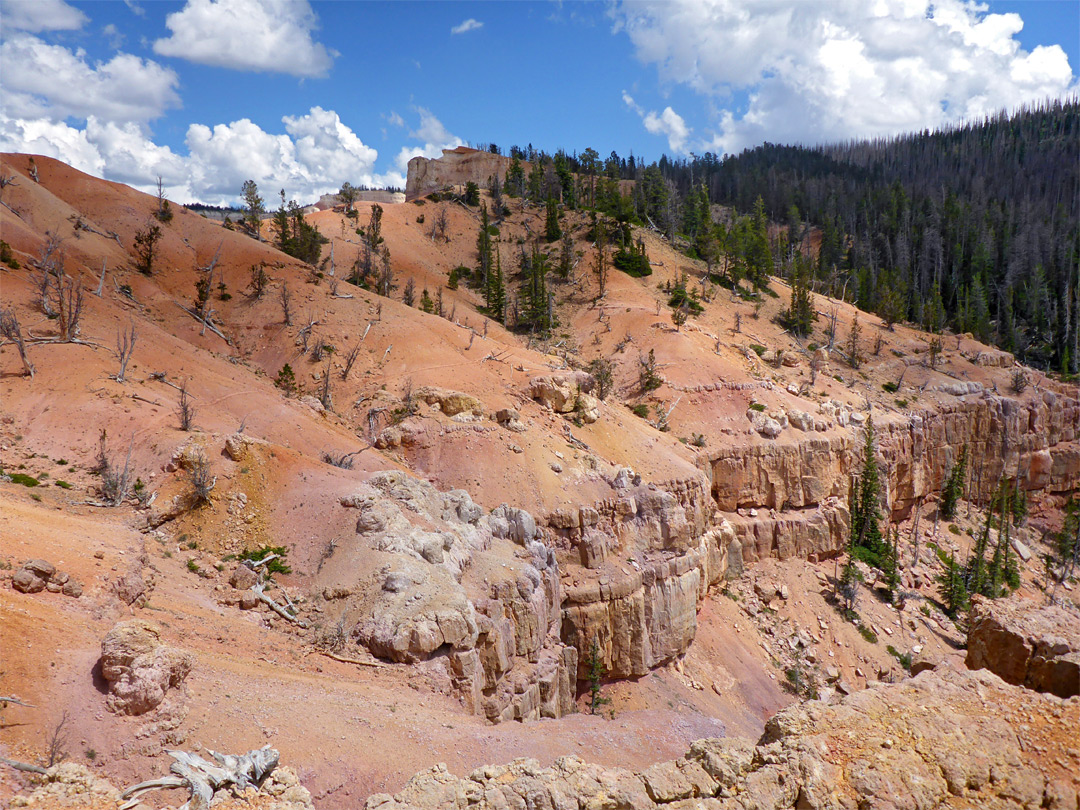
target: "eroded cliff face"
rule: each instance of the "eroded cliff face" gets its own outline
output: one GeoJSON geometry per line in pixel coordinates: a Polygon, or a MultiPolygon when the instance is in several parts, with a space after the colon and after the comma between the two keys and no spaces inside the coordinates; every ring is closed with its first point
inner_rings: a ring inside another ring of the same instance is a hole
{"type": "MultiPolygon", "coordinates": [[[[820,560],[844,551],[850,519],[846,504],[850,478],[860,467],[865,413],[825,413],[822,431],[796,433],[787,441],[729,445],[712,454],[701,477],[642,487],[625,469],[612,479],[613,497],[590,506],[556,511],[548,517],[549,544],[557,551],[563,574],[561,640],[579,651],[579,678],[586,678],[584,661],[594,641],[611,677],[636,677],[684,652],[696,635],[697,607],[709,588],[726,578],[739,577],[745,566],[766,558],[820,560]]],[[[1080,486],[1080,455],[1076,441],[1080,411],[1076,399],[1051,391],[1023,400],[985,393],[963,397],[936,410],[881,419],[876,431],[883,484],[896,519],[904,516],[917,501],[937,493],[965,444],[969,447],[969,495],[987,499],[1002,475],[1020,475],[1021,486],[1030,491],[1069,492],[1080,486]]]]}
{"type": "MultiPolygon", "coordinates": [[[[619,469],[608,482],[612,495],[595,502],[556,510],[541,520],[506,504],[486,514],[463,491],[441,493],[398,472],[371,479],[372,495],[358,495],[349,505],[360,509],[356,528],[374,557],[389,555],[367,583],[351,589],[347,614],[352,637],[377,656],[408,662],[445,657],[448,676],[466,707],[495,721],[559,716],[571,710],[579,681],[588,679],[587,662],[594,645],[609,678],[638,677],[684,653],[696,637],[698,608],[712,586],[741,575],[745,567],[765,558],[827,559],[845,548],[849,519],[846,503],[850,477],[861,463],[863,413],[825,416],[824,430],[794,432],[785,440],[726,446],[715,451],[694,477],[648,484],[628,469],[619,469]]],[[[971,395],[932,411],[880,418],[877,435],[883,483],[897,518],[937,490],[966,443],[971,461],[968,493],[986,498],[1002,474],[1019,476],[1028,491],[1068,492],[1080,483],[1080,461],[1076,441],[1079,412],[1076,399],[1045,391],[1024,401],[989,394],[971,395]]]]}
{"type": "MultiPolygon", "coordinates": [[[[1002,475],[1015,476],[1018,469],[1023,489],[1065,493],[1080,486],[1080,448],[1076,443],[1080,414],[1077,399],[1048,391],[1024,401],[988,393],[969,396],[912,415],[880,419],[876,424],[879,453],[888,501],[897,515],[907,512],[916,501],[938,491],[964,445],[969,447],[969,494],[976,499],[987,499],[1002,475]]],[[[714,497],[720,511],[761,508],[783,511],[818,506],[831,497],[847,498],[849,476],[860,462],[863,414],[856,412],[848,418],[831,422],[829,435],[796,434],[793,440],[724,447],[711,458],[714,497]]]]}

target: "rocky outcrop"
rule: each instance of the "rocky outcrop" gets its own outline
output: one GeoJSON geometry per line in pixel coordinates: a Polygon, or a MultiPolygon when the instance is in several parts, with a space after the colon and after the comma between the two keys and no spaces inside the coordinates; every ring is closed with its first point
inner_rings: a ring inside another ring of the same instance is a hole
{"type": "Polygon", "coordinates": [[[161,628],[138,618],[116,624],[102,642],[100,665],[102,675],[109,684],[107,703],[109,710],[119,714],[138,715],[146,713],[161,704],[168,690],[179,686],[191,671],[195,660],[190,653],[165,645],[161,640],[161,628]]]}
{"type": "Polygon", "coordinates": [[[815,701],[794,705],[773,716],[756,745],[744,740],[718,739],[696,741],[684,756],[638,772],[589,764],[576,757],[560,757],[549,768],[526,758],[501,766],[485,766],[462,778],[451,775],[443,764],[417,775],[396,795],[377,794],[367,799],[366,810],[434,810],[528,808],[575,810],[586,807],[643,810],[662,807],[685,810],[787,810],[791,808],[929,808],[942,806],[1076,809],[1080,792],[1080,756],[1073,737],[1080,721],[1080,704],[1008,685],[991,673],[941,667],[900,683],[876,685],[830,705],[815,701]],[[1039,716],[1039,725],[1022,722],[1029,716],[1039,716]]]}
{"type": "MultiPolygon", "coordinates": [[[[460,186],[471,181],[482,187],[487,187],[492,176],[497,174],[501,178],[505,178],[510,159],[487,151],[482,151],[461,146],[453,149],[444,149],[441,158],[431,159],[420,156],[413,157],[408,163],[405,196],[408,201],[449,186],[460,186]]],[[[524,170],[528,173],[529,163],[522,163],[524,170]]]]}
{"type": "Polygon", "coordinates": [[[321,590],[329,623],[340,622],[345,635],[378,657],[406,663],[438,659],[445,662],[447,675],[465,707],[494,721],[561,716],[571,710],[576,692],[577,651],[563,644],[558,636],[561,596],[556,554],[543,543],[535,519],[527,512],[504,504],[487,514],[461,489],[444,493],[399,471],[373,475],[364,491],[342,499],[342,505],[358,510],[355,544],[343,552],[353,554],[354,563],[341,568],[331,564],[321,590]]]}
{"type": "Polygon", "coordinates": [[[60,593],[75,598],[81,597],[83,590],[81,584],[65,572],[57,570],[53,564],[45,560],[39,559],[32,559],[25,562],[15,572],[12,577],[12,588],[21,593],[31,594],[46,591],[53,593],[60,593]]]}
{"type": "Polygon", "coordinates": [[[1080,615],[1064,607],[1039,604],[1019,597],[995,600],[989,600],[976,596],[973,601],[968,638],[967,665],[974,669],[989,669],[1007,682],[1066,698],[1080,695],[1080,615]]]}

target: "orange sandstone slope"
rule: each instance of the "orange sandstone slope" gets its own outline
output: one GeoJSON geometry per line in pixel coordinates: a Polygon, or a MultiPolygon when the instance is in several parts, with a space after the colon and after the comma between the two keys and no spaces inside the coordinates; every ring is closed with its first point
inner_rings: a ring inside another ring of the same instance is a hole
{"type": "MultiPolygon", "coordinates": [[[[0,743],[24,759],[40,753],[44,732],[67,710],[115,780],[144,778],[166,747],[200,745],[230,751],[272,741],[329,806],[349,806],[368,792],[396,788],[410,774],[443,759],[458,770],[527,753],[545,760],[585,748],[596,762],[635,766],[678,755],[689,740],[726,730],[753,735],[782,703],[764,631],[708,589],[766,558],[827,559],[840,547],[846,526],[845,493],[868,407],[878,424],[891,502],[900,517],[932,493],[965,442],[985,473],[984,490],[1002,469],[1019,470],[1033,497],[1077,488],[1077,391],[1031,372],[1028,391],[1010,395],[1011,358],[963,336],[948,338],[936,369],[925,365],[927,335],[859,313],[867,361],[858,371],[832,356],[811,379],[811,353],[773,323],[790,292],[780,281],[758,305],[714,293],[703,314],[676,330],[661,285],[704,268],[643,232],[655,273],[640,281],[613,270],[606,296],[598,302],[584,216],[565,213],[579,259],[569,282],[552,282],[560,327],[543,342],[513,333],[479,315],[474,291],[446,287],[450,269],[474,263],[478,212],[451,203],[384,205],[382,227],[397,286],[387,299],[341,281],[361,250],[354,222],[330,210],[308,217],[328,239],[322,276],[263,243],[182,209],[165,225],[151,276],[132,270],[135,233],[155,222],[156,199],[37,156],[38,183],[29,178],[27,155],[4,155],[0,171],[17,181],[4,189],[0,226],[21,267],[2,270],[3,305],[16,311],[37,373],[27,378],[12,345],[0,348],[0,465],[36,476],[46,487],[0,483],[5,563],[44,556],[86,584],[78,602],[0,591],[5,676],[0,688],[48,708],[26,710],[0,743]],[[198,658],[183,700],[150,722],[111,716],[90,673],[107,628],[130,614],[150,618],[198,658]],[[264,610],[239,612],[228,555],[263,546],[285,546],[293,573],[281,578],[309,627],[301,629],[264,610]],[[36,259],[56,237],[66,275],[84,286],[79,342],[57,343],[57,323],[43,313],[36,259]],[[100,480],[93,473],[102,430],[114,463],[125,458],[154,500],[146,509],[94,507],[100,480]],[[568,713],[593,643],[614,684],[615,722],[568,713]],[[614,360],[615,392],[602,403],[580,396],[581,368],[597,356],[614,360]],[[209,504],[190,509],[187,469],[200,451],[217,481],[209,504]],[[197,282],[213,263],[213,332],[192,316],[197,282]],[[441,286],[444,318],[406,306],[399,300],[409,280],[435,298],[441,286]],[[124,382],[117,382],[116,334],[134,325],[139,337],[124,382]],[[639,392],[639,365],[652,351],[663,383],[655,391],[639,392]],[[176,419],[180,385],[194,398],[195,431],[181,432],[176,419]],[[391,665],[370,669],[324,656],[356,658],[366,647],[391,665]],[[303,396],[288,397],[273,383],[287,362],[303,396]],[[250,292],[251,268],[262,266],[271,280],[261,298],[250,292]],[[429,224],[444,206],[449,240],[433,241],[429,224]],[[405,574],[414,590],[392,591],[388,573],[405,574]],[[541,718],[542,724],[488,726],[488,720],[541,718]],[[366,620],[391,616],[393,639],[366,620]],[[536,527],[514,511],[491,514],[502,503],[529,511],[536,527]],[[323,454],[349,457],[349,470],[324,463],[323,454]],[[282,291],[290,296],[291,323],[284,322],[282,291]],[[328,633],[339,626],[345,637],[328,648],[328,633]],[[133,581],[147,593],[128,602],[133,581]],[[327,375],[332,408],[322,407],[327,375]]],[[[498,227],[503,267],[515,267],[519,243],[542,229],[542,213],[517,205],[498,227]]],[[[782,570],[811,584],[794,590],[793,622],[825,615],[815,579],[793,559],[782,570]]],[[[865,661],[856,632],[836,634],[835,661],[848,678],[865,661]]],[[[839,303],[837,345],[843,345],[857,310],[839,303]]],[[[359,203],[359,223],[366,223],[372,205],[359,203]]]]}

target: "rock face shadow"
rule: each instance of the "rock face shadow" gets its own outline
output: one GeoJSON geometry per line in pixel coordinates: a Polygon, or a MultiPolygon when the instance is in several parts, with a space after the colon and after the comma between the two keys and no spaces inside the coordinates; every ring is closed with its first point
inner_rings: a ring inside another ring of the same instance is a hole
{"type": "Polygon", "coordinates": [[[103,696],[107,696],[109,692],[109,683],[105,678],[102,671],[102,666],[100,658],[95,661],[91,671],[91,677],[94,688],[103,696]]]}

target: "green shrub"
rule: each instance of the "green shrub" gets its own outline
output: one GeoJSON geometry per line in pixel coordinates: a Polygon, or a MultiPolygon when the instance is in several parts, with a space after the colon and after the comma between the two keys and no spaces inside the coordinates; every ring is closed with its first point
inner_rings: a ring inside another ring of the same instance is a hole
{"type": "Polygon", "coordinates": [[[749,348],[756,353],[758,357],[762,357],[766,349],[764,346],[757,344],[751,344],[749,348]]]}
{"type": "Polygon", "coordinates": [[[901,653],[892,645],[888,645],[887,650],[889,654],[896,658],[906,671],[910,672],[912,663],[912,656],[910,652],[901,653]]]}
{"type": "Polygon", "coordinates": [[[54,485],[63,489],[68,490],[72,489],[72,485],[68,482],[61,480],[56,480],[54,485]]]}
{"type": "Polygon", "coordinates": [[[187,559],[186,566],[189,571],[193,573],[197,573],[200,569],[198,563],[193,559],[187,559]]]}
{"type": "Polygon", "coordinates": [[[875,645],[878,641],[878,637],[866,624],[859,624],[858,627],[860,633],[866,641],[875,645]]]}
{"type": "Polygon", "coordinates": [[[264,546],[246,550],[239,555],[238,559],[258,562],[270,554],[279,555],[265,565],[265,569],[268,574],[278,573],[283,574],[291,574],[291,568],[284,562],[288,550],[284,547],[264,546]]]}
{"type": "Polygon", "coordinates": [[[12,269],[19,269],[21,264],[15,259],[14,254],[10,246],[6,241],[0,240],[0,262],[6,265],[12,269]]]}
{"type": "Polygon", "coordinates": [[[643,403],[639,403],[631,406],[631,409],[634,414],[644,419],[648,419],[649,410],[647,405],[643,403]]]}
{"type": "Polygon", "coordinates": [[[755,402],[751,403],[750,402],[749,409],[758,412],[763,412],[767,409],[763,404],[755,402]]]}
{"type": "Polygon", "coordinates": [[[289,364],[286,362],[279,372],[274,384],[288,395],[296,393],[296,381],[294,372],[289,364]]]}
{"type": "Polygon", "coordinates": [[[896,393],[898,389],[898,385],[893,382],[886,382],[882,384],[883,390],[889,393],[896,393]]]}
{"type": "Polygon", "coordinates": [[[9,473],[12,483],[19,484],[28,487],[35,487],[39,485],[39,480],[29,475],[22,473],[9,473]]]}

